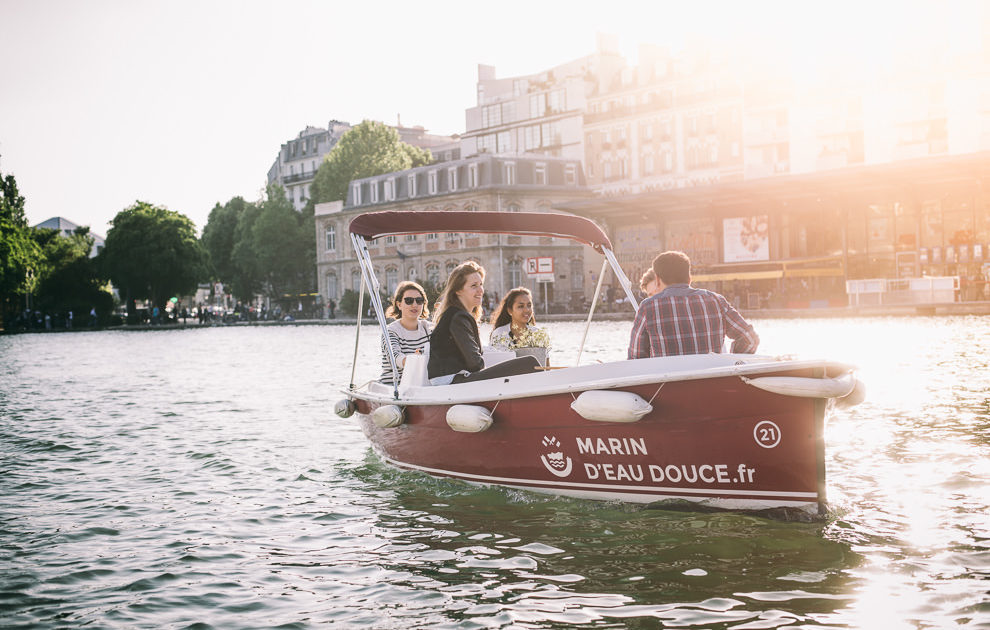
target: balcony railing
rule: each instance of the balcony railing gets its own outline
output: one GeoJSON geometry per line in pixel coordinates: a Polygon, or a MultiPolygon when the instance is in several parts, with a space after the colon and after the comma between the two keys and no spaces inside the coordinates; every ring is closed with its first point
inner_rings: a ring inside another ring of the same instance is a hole
{"type": "Polygon", "coordinates": [[[283,177],[283,182],[287,184],[296,182],[309,180],[313,179],[315,175],[315,171],[304,173],[290,174],[283,177]]]}

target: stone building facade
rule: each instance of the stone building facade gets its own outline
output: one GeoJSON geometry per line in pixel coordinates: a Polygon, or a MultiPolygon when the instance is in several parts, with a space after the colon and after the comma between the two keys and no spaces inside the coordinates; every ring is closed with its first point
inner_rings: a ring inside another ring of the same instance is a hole
{"type": "MultiPolygon", "coordinates": [[[[339,302],[346,290],[359,291],[362,275],[349,238],[348,226],[352,218],[366,212],[444,210],[520,212],[552,212],[555,205],[589,198],[579,161],[548,158],[477,156],[352,181],[346,201],[317,204],[315,212],[319,292],[322,303],[339,302]]],[[[468,259],[478,262],[487,270],[486,289],[492,309],[504,292],[519,285],[532,289],[538,312],[562,311],[583,300],[593,289],[586,280],[585,257],[592,250],[568,240],[543,237],[486,234],[430,233],[377,239],[368,244],[383,291],[392,292],[400,281],[408,279],[439,288],[455,266],[468,259]],[[552,257],[554,261],[554,282],[539,283],[527,276],[525,266],[527,258],[552,257]]]]}

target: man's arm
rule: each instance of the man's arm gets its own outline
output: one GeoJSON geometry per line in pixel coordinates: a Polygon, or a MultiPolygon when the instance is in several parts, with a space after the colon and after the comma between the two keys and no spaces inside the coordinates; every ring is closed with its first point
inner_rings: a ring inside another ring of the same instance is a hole
{"type": "Polygon", "coordinates": [[[627,359],[650,358],[651,354],[650,342],[648,329],[649,319],[646,315],[647,308],[641,304],[638,310],[634,320],[630,336],[629,347],[627,353],[627,359]]]}
{"type": "Polygon", "coordinates": [[[723,296],[722,301],[724,310],[723,315],[726,335],[733,340],[731,347],[731,353],[755,353],[759,344],[759,337],[753,328],[723,296]]]}

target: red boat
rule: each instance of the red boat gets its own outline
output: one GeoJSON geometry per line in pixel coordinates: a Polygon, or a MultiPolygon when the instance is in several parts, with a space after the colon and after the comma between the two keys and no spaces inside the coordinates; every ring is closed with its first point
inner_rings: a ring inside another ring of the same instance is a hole
{"type": "MultiPolygon", "coordinates": [[[[394,386],[373,382],[357,387],[352,383],[335,409],[344,418],[354,413],[377,452],[388,464],[437,476],[581,498],[655,504],[694,504],[713,508],[759,510],[792,507],[815,515],[825,513],[824,422],[833,402],[856,405],[864,391],[849,365],[826,361],[734,354],[705,354],[578,365],[506,378],[432,387],[425,377],[425,357],[408,359],[400,382],[394,386]]],[[[458,212],[379,212],[354,218],[349,229],[383,333],[386,323],[366,241],[390,235],[455,231],[548,236],[578,240],[603,253],[634,308],[638,307],[629,282],[616,261],[609,239],[592,221],[571,215],[530,213],[458,212]]],[[[589,325],[601,287],[599,282],[588,319],[589,325]]],[[[363,285],[359,305],[363,308],[363,285]]]]}

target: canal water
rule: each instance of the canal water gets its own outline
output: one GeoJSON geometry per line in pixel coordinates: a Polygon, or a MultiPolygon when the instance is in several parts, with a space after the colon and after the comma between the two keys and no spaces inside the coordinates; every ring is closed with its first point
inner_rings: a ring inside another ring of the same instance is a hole
{"type": "MultiPolygon", "coordinates": [[[[375,458],[355,422],[334,417],[331,407],[349,381],[354,335],[353,326],[236,327],[146,332],[88,332],[0,337],[0,627],[121,628],[488,628],[989,628],[990,613],[990,317],[756,320],[763,353],[824,357],[856,363],[870,393],[866,403],[833,415],[826,430],[830,517],[822,523],[782,522],[740,513],[674,512],[469,486],[391,469],[375,458]]],[[[630,322],[607,322],[593,325],[582,361],[623,358],[630,322]]],[[[574,361],[582,323],[551,323],[555,364],[574,361]]],[[[374,378],[379,360],[377,331],[364,327],[357,381],[374,378]]]]}

